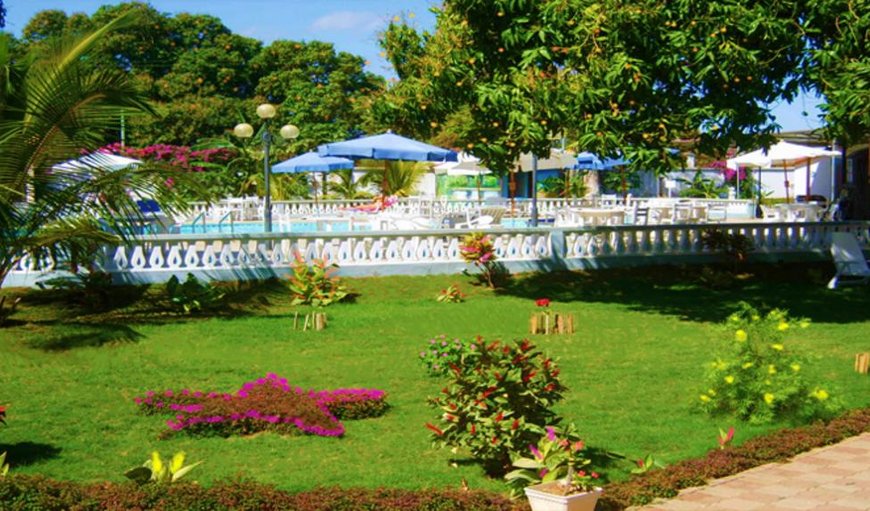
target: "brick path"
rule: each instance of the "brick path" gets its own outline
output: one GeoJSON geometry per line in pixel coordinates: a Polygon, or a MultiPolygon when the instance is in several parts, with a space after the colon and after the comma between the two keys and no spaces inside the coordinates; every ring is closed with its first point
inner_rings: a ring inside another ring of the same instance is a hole
{"type": "Polygon", "coordinates": [[[800,511],[807,510],[830,511],[870,511],[870,432],[833,445],[798,455],[788,462],[764,465],[733,476],[713,481],[707,486],[684,489],[675,499],[658,501],[644,507],[632,508],[637,511],[748,511],[752,510],[773,511],[800,511]]]}

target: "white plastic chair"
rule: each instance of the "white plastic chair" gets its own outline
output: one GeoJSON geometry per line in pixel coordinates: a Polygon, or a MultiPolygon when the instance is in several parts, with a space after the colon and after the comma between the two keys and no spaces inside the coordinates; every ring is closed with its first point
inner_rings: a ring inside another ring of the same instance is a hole
{"type": "Polygon", "coordinates": [[[831,251],[836,269],[836,274],[828,283],[828,289],[836,289],[839,284],[865,284],[870,282],[870,268],[856,237],[852,233],[840,232],[833,232],[832,237],[831,251]]]}

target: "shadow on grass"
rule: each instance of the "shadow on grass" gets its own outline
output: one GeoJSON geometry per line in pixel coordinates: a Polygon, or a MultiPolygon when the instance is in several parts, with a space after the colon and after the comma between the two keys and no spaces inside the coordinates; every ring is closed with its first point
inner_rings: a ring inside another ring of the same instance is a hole
{"type": "MultiPolygon", "coordinates": [[[[705,279],[704,266],[664,266],[534,274],[519,277],[502,293],[530,299],[546,298],[565,303],[590,302],[623,304],[631,310],[677,316],[690,321],[719,322],[736,309],[737,302],[745,301],[763,309],[776,308],[787,309],[793,317],[805,317],[815,322],[832,323],[866,322],[870,301],[870,293],[867,288],[845,288],[834,291],[826,289],[827,280],[835,272],[830,264],[749,264],[741,268],[739,277],[726,279],[725,285],[713,286],[705,279]]],[[[726,267],[716,267],[714,271],[720,274],[728,272],[726,267]]]]}
{"type": "Polygon", "coordinates": [[[53,445],[26,441],[13,444],[4,444],[0,443],[0,453],[7,452],[6,461],[12,470],[17,467],[31,465],[46,460],[57,458],[63,449],[53,445]]]}
{"type": "Polygon", "coordinates": [[[36,339],[28,341],[28,347],[51,352],[65,351],[78,348],[89,347],[96,347],[111,343],[137,342],[144,336],[126,324],[117,324],[103,323],[99,324],[81,323],[53,322],[57,332],[63,333],[52,334],[36,339]]]}

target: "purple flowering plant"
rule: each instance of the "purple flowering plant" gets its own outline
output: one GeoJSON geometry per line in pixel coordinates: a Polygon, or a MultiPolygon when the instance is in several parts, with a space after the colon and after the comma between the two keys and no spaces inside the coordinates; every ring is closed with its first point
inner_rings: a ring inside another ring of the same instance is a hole
{"type": "Polygon", "coordinates": [[[457,338],[449,339],[446,335],[442,334],[434,337],[429,340],[419,354],[419,359],[426,369],[426,372],[431,376],[446,376],[451,369],[451,365],[456,366],[461,364],[463,355],[474,352],[478,349],[480,341],[479,337],[470,341],[461,340],[457,338]]]}
{"type": "Polygon", "coordinates": [[[304,390],[299,387],[291,387],[285,378],[269,373],[266,377],[247,382],[235,393],[204,392],[185,389],[180,391],[166,390],[161,392],[149,391],[142,397],[136,397],[134,401],[145,414],[174,414],[166,423],[172,431],[184,431],[190,434],[228,436],[236,434],[244,435],[264,431],[271,431],[283,434],[296,434],[300,433],[335,437],[344,435],[345,428],[339,419],[355,419],[382,415],[387,410],[386,393],[380,390],[354,388],[322,391],[304,390]]]}
{"type": "Polygon", "coordinates": [[[600,475],[591,468],[591,460],[587,457],[585,442],[578,436],[575,425],[571,423],[563,428],[548,426],[538,429],[540,437],[537,443],[529,445],[526,453],[513,459],[514,470],[504,476],[514,495],[521,495],[525,486],[553,482],[559,482],[555,490],[564,495],[588,491],[600,483],[600,475]]]}

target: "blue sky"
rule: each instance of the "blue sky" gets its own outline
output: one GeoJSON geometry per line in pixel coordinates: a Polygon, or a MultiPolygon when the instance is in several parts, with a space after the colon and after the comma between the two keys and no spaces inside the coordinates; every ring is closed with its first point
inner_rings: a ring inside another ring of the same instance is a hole
{"type": "MultiPolygon", "coordinates": [[[[319,40],[332,42],[339,51],[345,51],[362,56],[368,61],[370,71],[387,76],[393,75],[390,65],[379,55],[378,34],[395,15],[413,15],[411,22],[421,29],[431,29],[434,25],[434,17],[429,8],[440,3],[436,0],[151,0],[150,4],[159,11],[169,13],[187,12],[209,14],[218,17],[235,33],[256,38],[268,43],[276,39],[319,40]]],[[[116,3],[108,0],[4,0],[7,11],[7,23],[6,30],[18,35],[34,14],[44,9],[59,9],[68,12],[85,12],[91,15],[100,5],[116,3]]],[[[811,96],[801,96],[791,105],[784,103],[776,105],[774,112],[784,131],[803,130],[819,127],[818,114],[818,99],[811,96]]]]}

